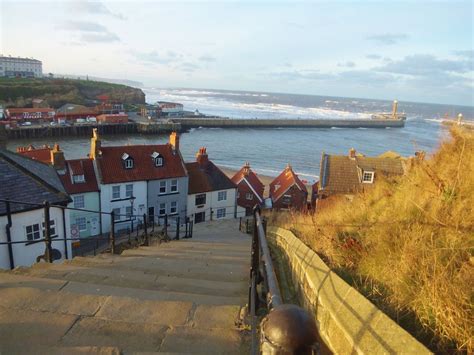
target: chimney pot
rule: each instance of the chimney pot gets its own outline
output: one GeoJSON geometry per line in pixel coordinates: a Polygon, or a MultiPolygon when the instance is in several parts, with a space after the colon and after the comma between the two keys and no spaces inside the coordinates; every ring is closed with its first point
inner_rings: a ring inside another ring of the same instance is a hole
{"type": "Polygon", "coordinates": [[[196,155],[196,160],[200,166],[201,168],[205,168],[207,165],[209,161],[206,148],[205,147],[201,147],[196,155]]]}
{"type": "Polygon", "coordinates": [[[179,134],[178,136],[177,132],[172,132],[170,135],[170,144],[172,147],[174,151],[179,151],[179,134]]]}
{"type": "Polygon", "coordinates": [[[349,156],[351,159],[355,159],[356,155],[356,150],[353,148],[352,147],[349,151],[349,156]]]}

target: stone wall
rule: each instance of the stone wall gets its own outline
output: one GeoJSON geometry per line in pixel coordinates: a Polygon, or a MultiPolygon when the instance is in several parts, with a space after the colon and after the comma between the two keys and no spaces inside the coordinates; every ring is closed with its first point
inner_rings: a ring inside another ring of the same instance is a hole
{"type": "Polygon", "coordinates": [[[293,281],[301,296],[302,304],[315,315],[320,333],[322,338],[335,354],[349,354],[353,353],[364,354],[429,354],[430,351],[376,307],[362,295],[329,269],[319,256],[302,242],[291,232],[285,229],[268,227],[268,234],[270,241],[278,246],[286,255],[292,275],[293,281]]]}

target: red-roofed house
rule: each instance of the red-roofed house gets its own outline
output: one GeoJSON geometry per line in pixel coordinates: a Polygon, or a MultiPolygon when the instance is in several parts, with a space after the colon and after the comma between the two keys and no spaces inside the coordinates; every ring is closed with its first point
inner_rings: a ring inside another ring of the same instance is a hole
{"type": "Polygon", "coordinates": [[[206,148],[202,146],[196,156],[196,162],[186,163],[186,167],[189,175],[189,183],[187,209],[187,215],[196,223],[212,220],[235,218],[237,213],[236,195],[237,187],[213,162],[209,160],[206,148]]]}
{"type": "MultiPolygon", "coordinates": [[[[31,145],[27,147],[18,147],[16,152],[32,159],[51,165],[55,168],[66,191],[71,196],[72,202],[67,206],[79,209],[85,209],[95,211],[100,210],[99,195],[99,188],[92,160],[88,158],[71,160],[65,160],[64,152],[60,150],[59,145],[55,144],[52,148],[46,145],[41,148],[36,149],[31,145]]],[[[76,210],[69,210],[69,228],[72,237],[82,238],[101,234],[101,217],[100,213],[96,213],[84,212],[76,210]]]]}
{"type": "Polygon", "coordinates": [[[246,215],[251,215],[253,208],[257,205],[261,205],[265,202],[263,196],[265,187],[258,177],[256,173],[251,169],[248,162],[230,179],[238,186],[237,197],[237,202],[238,206],[245,208],[246,215]]]}
{"type": "MultiPolygon", "coordinates": [[[[101,210],[105,212],[114,212],[117,230],[126,229],[136,220],[141,221],[144,214],[153,217],[161,217],[165,215],[174,215],[179,216],[184,220],[186,213],[186,207],[188,187],[188,177],[182,157],[179,150],[179,136],[173,132],[170,137],[170,142],[166,144],[156,145],[102,146],[96,129],[94,129],[91,144],[90,158],[94,161],[100,184],[101,198],[101,210]]],[[[103,224],[103,232],[110,231],[110,219],[104,219],[103,224]]]]}
{"type": "Polygon", "coordinates": [[[307,205],[307,198],[308,194],[306,186],[304,184],[294,172],[289,164],[282,173],[270,183],[270,196],[273,208],[282,209],[292,209],[303,210],[307,205]]]}

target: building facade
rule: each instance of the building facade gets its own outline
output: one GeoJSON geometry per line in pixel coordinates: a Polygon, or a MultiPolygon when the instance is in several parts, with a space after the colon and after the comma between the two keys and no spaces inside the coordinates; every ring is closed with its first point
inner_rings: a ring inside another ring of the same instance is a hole
{"type": "Polygon", "coordinates": [[[231,179],[237,186],[237,205],[245,209],[245,215],[252,215],[253,208],[257,205],[261,206],[264,202],[264,197],[263,197],[265,188],[264,184],[260,180],[255,172],[250,168],[250,164],[247,162],[231,179]]]}
{"type": "Polygon", "coordinates": [[[10,245],[0,245],[0,268],[8,269],[20,266],[29,266],[37,262],[38,258],[45,254],[45,244],[43,240],[45,233],[45,209],[43,204],[46,200],[50,205],[59,206],[49,208],[50,235],[52,239],[53,258],[56,262],[72,257],[71,241],[60,240],[66,237],[69,224],[69,211],[63,208],[71,201],[53,167],[17,154],[0,149],[0,199],[10,199],[9,209],[4,201],[0,202],[0,242],[18,242],[10,245]]]}
{"type": "Polygon", "coordinates": [[[189,177],[189,184],[187,206],[187,215],[194,223],[198,223],[213,220],[236,218],[238,212],[236,200],[237,192],[237,185],[232,182],[223,172],[208,159],[206,148],[202,147],[196,155],[196,162],[186,163],[186,167],[189,177]]]}
{"type": "Polygon", "coordinates": [[[42,71],[42,62],[38,60],[34,59],[17,57],[5,56],[0,56],[0,77],[34,77],[41,78],[43,74],[42,71]]]}
{"type": "Polygon", "coordinates": [[[272,203],[272,207],[278,209],[287,209],[304,210],[307,206],[307,202],[308,194],[307,189],[303,182],[299,178],[290,165],[288,165],[282,173],[270,183],[270,196],[272,203]]]}

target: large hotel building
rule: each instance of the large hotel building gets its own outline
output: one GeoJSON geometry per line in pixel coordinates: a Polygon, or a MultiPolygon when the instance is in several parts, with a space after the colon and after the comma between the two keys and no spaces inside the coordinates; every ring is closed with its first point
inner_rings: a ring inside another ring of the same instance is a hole
{"type": "Polygon", "coordinates": [[[0,77],[42,77],[42,62],[35,59],[6,56],[0,55],[0,77]]]}

